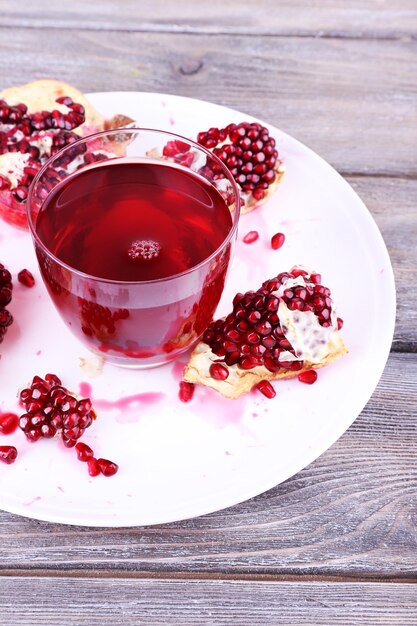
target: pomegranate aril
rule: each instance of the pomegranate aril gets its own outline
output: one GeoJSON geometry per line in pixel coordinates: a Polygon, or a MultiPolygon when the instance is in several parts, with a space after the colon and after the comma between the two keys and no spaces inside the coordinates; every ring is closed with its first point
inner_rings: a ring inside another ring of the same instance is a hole
{"type": "Polygon", "coordinates": [[[86,462],[90,459],[94,457],[94,453],[92,449],[86,444],[82,442],[78,442],[75,447],[77,452],[77,458],[81,461],[86,462]]]}
{"type": "Polygon", "coordinates": [[[106,459],[100,458],[97,461],[99,467],[101,472],[104,476],[108,477],[112,476],[117,473],[118,469],[118,465],[115,463],[106,459]]]}
{"type": "Polygon", "coordinates": [[[243,238],[243,242],[247,244],[249,244],[253,243],[259,239],[259,233],[256,231],[249,231],[243,238]]]}
{"type": "Polygon", "coordinates": [[[19,418],[16,414],[12,413],[4,413],[0,415],[0,434],[4,435],[8,435],[13,433],[17,428],[19,424],[19,418]]]}
{"type": "Polygon", "coordinates": [[[277,233],[271,237],[271,247],[275,250],[281,248],[285,241],[285,235],[282,233],[277,233]]]}
{"type": "Polygon", "coordinates": [[[51,438],[54,437],[57,431],[55,427],[51,424],[43,424],[40,428],[43,437],[47,438],[51,438]]]}
{"type": "Polygon", "coordinates": [[[54,374],[49,373],[45,375],[45,381],[49,383],[54,385],[61,386],[61,380],[54,374]]]}
{"type": "Polygon", "coordinates": [[[195,387],[194,383],[190,383],[185,381],[181,381],[179,385],[179,397],[181,401],[186,403],[190,401],[191,401],[192,398],[194,393],[195,387]]]}
{"type": "Polygon", "coordinates": [[[314,370],[309,370],[307,371],[302,373],[298,375],[298,380],[303,383],[308,384],[312,384],[316,382],[318,376],[316,371],[314,370]]]}
{"type": "Polygon", "coordinates": [[[87,463],[89,476],[93,477],[98,476],[101,472],[100,466],[99,465],[97,459],[93,457],[93,458],[88,459],[87,463]]]}
{"type": "Polygon", "coordinates": [[[22,269],[18,274],[18,278],[19,282],[29,288],[33,287],[35,283],[35,280],[33,276],[29,270],[25,269],[22,269]]]}
{"type": "Polygon", "coordinates": [[[227,379],[229,375],[229,372],[227,368],[223,365],[219,363],[214,363],[210,365],[209,371],[210,375],[213,379],[222,381],[227,379]]]}
{"type": "Polygon", "coordinates": [[[262,358],[258,356],[253,355],[249,355],[242,358],[239,362],[239,367],[246,370],[251,369],[255,368],[254,367],[262,365],[262,358]]]}
{"type": "Polygon", "coordinates": [[[338,331],[339,329],[340,331],[343,326],[343,322],[344,323],[342,319],[339,316],[337,319],[337,327],[338,331]]]}
{"type": "Polygon", "coordinates": [[[256,387],[263,395],[269,399],[271,399],[276,396],[276,394],[275,390],[269,381],[263,380],[256,385],[256,387]]]}
{"type": "Polygon", "coordinates": [[[16,460],[17,456],[17,449],[13,446],[8,446],[10,445],[6,446],[0,446],[0,461],[1,461],[6,464],[11,464],[16,460]]]}

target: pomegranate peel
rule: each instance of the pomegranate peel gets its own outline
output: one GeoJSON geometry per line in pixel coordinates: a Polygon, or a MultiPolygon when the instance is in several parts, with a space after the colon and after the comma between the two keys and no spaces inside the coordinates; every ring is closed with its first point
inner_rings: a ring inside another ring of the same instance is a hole
{"type": "MultiPolygon", "coordinates": [[[[29,187],[43,163],[62,148],[72,143],[81,136],[87,136],[102,130],[112,129],[130,124],[135,120],[118,114],[110,120],[105,119],[89,102],[81,92],[71,85],[56,80],[38,80],[16,87],[12,87],[0,92],[0,214],[8,223],[25,228],[27,223],[25,206],[29,187]]],[[[106,157],[99,153],[115,155],[124,155],[126,142],[119,134],[115,134],[112,140],[90,146],[92,152],[83,156],[86,164],[106,157]]]]}
{"type": "MultiPolygon", "coordinates": [[[[196,142],[211,152],[227,166],[240,191],[241,201],[241,214],[246,213],[260,206],[274,193],[285,172],[285,166],[278,157],[275,139],[270,136],[267,128],[256,122],[248,122],[244,121],[238,124],[230,124],[224,128],[211,128],[206,131],[198,133],[196,142]]],[[[188,143],[178,140],[169,142],[163,147],[162,155],[166,158],[186,167],[191,167],[216,183],[221,191],[223,175],[218,164],[212,159],[208,158],[204,161],[188,143]]],[[[149,157],[161,157],[159,150],[155,148],[148,152],[149,157]]]]}
{"type": "MultiPolygon", "coordinates": [[[[344,355],[347,351],[339,332],[341,325],[336,315],[330,290],[321,284],[321,276],[297,265],[291,270],[263,283],[260,289],[235,296],[233,303],[233,311],[225,318],[212,322],[195,348],[184,371],[184,380],[191,383],[199,383],[212,388],[228,398],[236,398],[256,387],[262,382],[296,377],[327,365],[344,355]],[[223,377],[213,376],[214,371],[213,364],[219,364],[228,369],[228,375],[223,377]]],[[[264,383],[261,387],[269,391],[269,387],[264,383]]]]}

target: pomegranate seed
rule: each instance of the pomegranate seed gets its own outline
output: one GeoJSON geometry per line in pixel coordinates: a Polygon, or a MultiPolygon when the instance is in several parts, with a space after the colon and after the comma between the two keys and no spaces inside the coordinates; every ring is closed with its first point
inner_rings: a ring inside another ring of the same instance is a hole
{"type": "Polygon", "coordinates": [[[256,231],[249,231],[243,238],[243,242],[247,244],[249,244],[253,243],[259,239],[259,233],[256,231]]]}
{"type": "Polygon", "coordinates": [[[19,282],[29,288],[33,287],[35,283],[35,280],[33,276],[29,270],[25,269],[22,269],[18,274],[18,278],[19,282]]]}
{"type": "Polygon", "coordinates": [[[100,458],[97,461],[99,468],[101,472],[104,476],[108,477],[112,476],[117,473],[118,469],[118,465],[117,464],[106,459],[100,458]]]}
{"type": "Polygon", "coordinates": [[[0,415],[0,434],[7,435],[12,434],[17,428],[19,424],[19,418],[16,414],[10,413],[4,413],[0,415]]]}
{"type": "Polygon", "coordinates": [[[222,381],[227,379],[229,375],[229,372],[227,368],[219,363],[214,363],[210,365],[209,371],[210,375],[213,379],[222,381]]]}
{"type": "Polygon", "coordinates": [[[339,316],[337,319],[337,326],[338,330],[342,330],[341,329],[343,326],[343,321],[339,316]]]}
{"type": "Polygon", "coordinates": [[[282,233],[277,233],[271,237],[271,247],[275,250],[281,248],[285,241],[285,235],[282,233]]]}
{"type": "Polygon", "coordinates": [[[276,396],[276,392],[275,390],[269,381],[265,380],[263,380],[256,385],[256,387],[263,395],[269,399],[271,399],[276,396]]]}
{"type": "Polygon", "coordinates": [[[6,464],[11,464],[16,460],[17,456],[17,449],[13,446],[0,446],[0,461],[1,461],[6,464]]]}
{"type": "Polygon", "coordinates": [[[89,475],[93,477],[98,476],[101,472],[101,471],[100,467],[96,458],[92,457],[93,458],[88,459],[87,463],[89,475]]]}
{"type": "Polygon", "coordinates": [[[191,401],[192,398],[194,393],[195,388],[195,384],[184,381],[181,381],[179,385],[179,397],[181,401],[186,403],[187,402],[191,401]]]}
{"type": "Polygon", "coordinates": [[[318,376],[316,371],[314,370],[309,370],[307,371],[302,373],[298,375],[298,380],[303,383],[308,384],[312,384],[316,382],[318,376]]]}
{"type": "Polygon", "coordinates": [[[94,457],[94,453],[92,449],[86,444],[82,442],[78,442],[75,447],[77,452],[77,456],[80,461],[87,462],[89,459],[94,457]]]}
{"type": "Polygon", "coordinates": [[[36,441],[41,437],[52,438],[57,432],[61,432],[64,445],[68,447],[73,447],[86,428],[91,425],[96,416],[92,408],[90,399],[83,399],[79,400],[73,396],[62,386],[59,378],[53,374],[46,374],[45,379],[35,376],[30,387],[22,390],[20,394],[20,399],[26,409],[26,413],[20,417],[19,425],[29,440],[36,441]]]}

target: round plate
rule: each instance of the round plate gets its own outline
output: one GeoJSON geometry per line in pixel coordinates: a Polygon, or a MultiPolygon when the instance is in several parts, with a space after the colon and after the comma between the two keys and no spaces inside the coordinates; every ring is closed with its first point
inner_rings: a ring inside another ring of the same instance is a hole
{"type": "MultiPolygon", "coordinates": [[[[117,476],[89,478],[86,465],[78,461],[74,450],[66,449],[58,439],[30,444],[21,432],[0,437],[0,445],[15,444],[20,454],[15,464],[0,466],[0,509],[35,518],[71,524],[106,526],[146,525],[174,521],[208,513],[236,504],[267,490],[298,472],[332,445],[354,421],[374,391],[388,357],[393,335],[395,312],[395,293],[392,269],[384,242],[369,212],[349,185],[322,158],[282,131],[267,124],[288,170],[276,192],[263,207],[241,218],[233,263],[217,315],[228,313],[235,292],[258,288],[263,281],[299,263],[322,274],[323,284],[330,286],[340,316],[346,321],[342,332],[349,354],[320,372],[315,386],[302,385],[297,379],[274,383],[278,394],[272,401],[255,392],[236,400],[227,400],[205,387],[197,387],[192,401],[186,405],[178,400],[178,387],[184,360],[149,371],[131,371],[105,365],[100,372],[88,351],[75,340],[54,309],[41,282],[29,234],[0,223],[1,261],[15,274],[25,266],[32,271],[38,281],[32,290],[15,281],[14,297],[10,307],[15,319],[0,349],[0,411],[19,411],[16,394],[36,374],[57,373],[70,391],[91,395],[99,417],[82,439],[95,449],[96,455],[116,461],[120,467],[117,476]],[[285,246],[276,252],[270,248],[270,237],[278,231],[286,234],[285,246]],[[243,244],[242,237],[253,229],[261,235],[254,244],[243,244]]],[[[95,107],[108,116],[121,112],[137,120],[139,125],[170,130],[195,139],[197,131],[253,118],[239,112],[195,99],[149,93],[101,93],[88,96],[95,107]]]]}

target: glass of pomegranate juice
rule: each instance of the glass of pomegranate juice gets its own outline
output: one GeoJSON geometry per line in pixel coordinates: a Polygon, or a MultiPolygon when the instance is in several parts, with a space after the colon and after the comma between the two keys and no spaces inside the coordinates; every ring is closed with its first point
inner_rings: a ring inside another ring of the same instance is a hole
{"type": "Polygon", "coordinates": [[[112,364],[140,368],[159,365],[171,360],[195,344],[211,320],[221,296],[236,234],[239,215],[239,194],[232,176],[220,160],[204,148],[187,139],[164,131],[130,128],[102,132],[71,143],[52,156],[39,172],[32,184],[28,199],[28,220],[42,276],[51,298],[66,325],[86,346],[112,364]]]}

